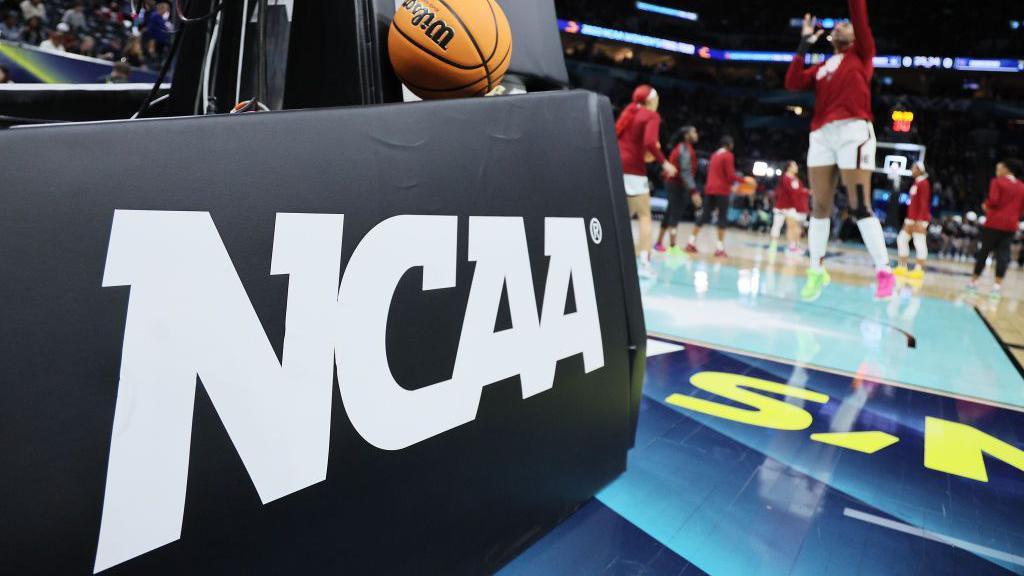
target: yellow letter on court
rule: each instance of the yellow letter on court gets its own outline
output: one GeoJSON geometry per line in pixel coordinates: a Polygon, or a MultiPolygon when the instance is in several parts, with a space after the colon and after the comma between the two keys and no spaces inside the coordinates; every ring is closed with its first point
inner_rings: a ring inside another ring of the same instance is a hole
{"type": "Polygon", "coordinates": [[[1024,471],[1024,451],[967,425],[932,417],[926,417],[925,434],[925,467],[935,470],[984,482],[989,481],[983,457],[986,454],[1024,471]]]}
{"type": "Polygon", "coordinates": [[[799,407],[749,390],[753,389],[824,404],[830,399],[827,395],[805,389],[751,377],[719,372],[702,372],[691,377],[691,383],[696,387],[748,406],[754,409],[740,408],[677,393],[667,397],[666,402],[683,408],[734,421],[777,430],[802,430],[808,428],[813,420],[811,414],[799,407]]]}

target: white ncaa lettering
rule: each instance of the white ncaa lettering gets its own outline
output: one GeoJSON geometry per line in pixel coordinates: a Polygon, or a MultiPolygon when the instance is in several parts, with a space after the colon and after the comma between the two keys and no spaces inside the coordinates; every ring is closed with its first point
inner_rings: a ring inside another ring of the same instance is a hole
{"type": "Polygon", "coordinates": [[[523,218],[470,218],[469,257],[476,265],[452,379],[416,390],[402,389],[390,372],[385,346],[386,323],[395,287],[408,270],[422,266],[424,291],[455,287],[458,220],[455,216],[396,216],[375,226],[356,248],[339,285],[343,215],[278,214],[270,273],[290,275],[282,358],[279,362],[208,212],[115,211],[103,286],[131,286],[95,570],[103,570],[181,538],[197,376],[201,381],[264,504],[326,479],[332,382],[336,362],[343,405],[355,429],[370,445],[397,451],[475,419],[483,386],[519,375],[524,399],[552,388],[557,361],[581,353],[588,374],[605,364],[585,223],[581,218],[545,218],[545,254],[550,257],[542,309],[537,311],[523,218]],[[512,328],[493,332],[503,287],[508,291],[512,328]],[[564,314],[571,280],[576,311],[564,314]]]}

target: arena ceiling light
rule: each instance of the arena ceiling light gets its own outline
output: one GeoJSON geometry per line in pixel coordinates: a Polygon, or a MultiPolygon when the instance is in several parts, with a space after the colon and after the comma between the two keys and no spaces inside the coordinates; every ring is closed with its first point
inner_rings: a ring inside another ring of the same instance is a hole
{"type": "MultiPolygon", "coordinates": [[[[704,46],[592,25],[570,20],[557,19],[559,29],[563,32],[639,45],[717,61],[777,63],[789,63],[796,53],[790,52],[760,51],[756,50],[740,51],[722,50],[704,46]]],[[[1024,72],[1024,59],[976,58],[956,57],[882,55],[874,57],[874,67],[880,69],[940,69],[977,72],[1024,72]]],[[[806,58],[808,65],[824,61],[829,55],[823,54],[808,54],[806,58]]]]}
{"type": "Polygon", "coordinates": [[[697,21],[699,17],[697,13],[677,9],[640,1],[636,1],[636,8],[639,10],[654,13],[691,21],[697,21]]]}

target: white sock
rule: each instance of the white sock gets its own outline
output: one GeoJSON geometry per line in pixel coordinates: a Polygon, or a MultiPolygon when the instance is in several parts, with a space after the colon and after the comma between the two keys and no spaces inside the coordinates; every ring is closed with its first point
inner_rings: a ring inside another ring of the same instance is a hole
{"type": "Polygon", "coordinates": [[[821,269],[822,265],[822,260],[826,254],[830,231],[830,226],[831,222],[829,218],[812,218],[810,220],[810,224],[808,232],[808,246],[810,254],[810,265],[811,269],[821,269]]]}
{"type": "Polygon", "coordinates": [[[880,222],[877,217],[870,217],[857,220],[857,225],[865,245],[874,262],[875,267],[877,271],[889,271],[889,256],[886,248],[883,231],[880,222]]]}
{"type": "Polygon", "coordinates": [[[926,234],[921,233],[916,233],[912,235],[916,253],[917,260],[922,261],[927,259],[928,253],[926,234]]]}
{"type": "Polygon", "coordinates": [[[650,256],[649,252],[645,251],[641,251],[639,255],[640,259],[643,264],[649,264],[650,262],[650,256]]]}
{"type": "Polygon", "coordinates": [[[774,216],[773,222],[771,230],[771,237],[773,241],[777,241],[780,237],[783,226],[785,223],[785,215],[776,213],[774,216]]]}
{"type": "Polygon", "coordinates": [[[688,242],[688,244],[693,245],[695,245],[696,241],[696,236],[691,234],[689,237],[688,242]]]}
{"type": "Polygon", "coordinates": [[[910,254],[910,245],[911,235],[902,229],[897,236],[897,253],[901,259],[908,258],[910,254]]]}
{"type": "Polygon", "coordinates": [[[719,250],[724,250],[724,243],[721,241],[717,241],[716,244],[716,249],[719,250]]]}

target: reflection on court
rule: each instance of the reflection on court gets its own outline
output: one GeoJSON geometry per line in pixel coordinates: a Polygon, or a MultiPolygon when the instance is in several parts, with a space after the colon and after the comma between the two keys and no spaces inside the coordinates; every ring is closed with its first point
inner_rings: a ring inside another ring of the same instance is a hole
{"type": "Polygon", "coordinates": [[[509,565],[502,574],[565,574],[566,560],[576,558],[580,574],[630,573],[645,574],[1024,574],[1024,427],[1024,413],[873,381],[860,375],[846,376],[688,344],[683,350],[650,357],[636,447],[631,451],[627,472],[598,495],[597,499],[509,565]]]}

